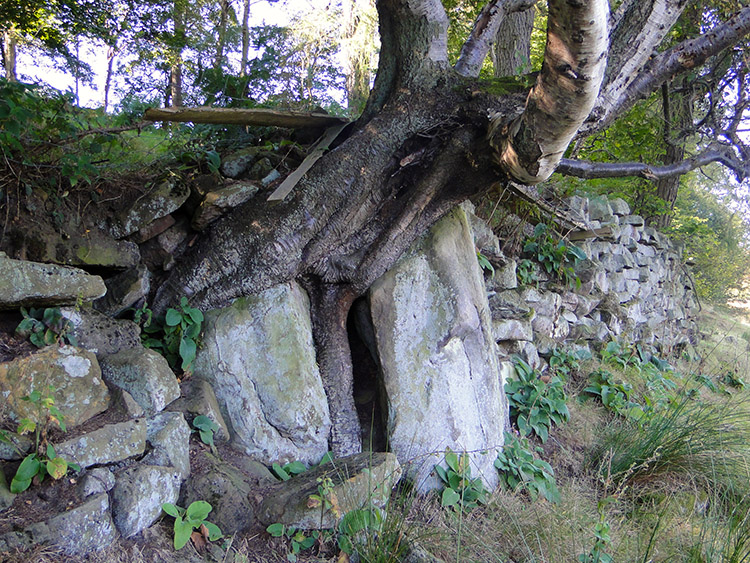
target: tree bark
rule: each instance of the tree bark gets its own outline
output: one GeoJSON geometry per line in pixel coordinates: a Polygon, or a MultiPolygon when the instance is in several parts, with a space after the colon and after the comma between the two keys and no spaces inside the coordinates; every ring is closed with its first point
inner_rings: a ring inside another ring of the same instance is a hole
{"type": "Polygon", "coordinates": [[[5,78],[10,82],[17,82],[16,61],[17,38],[13,29],[12,28],[3,32],[3,64],[5,72],[5,78]]]}
{"type": "Polygon", "coordinates": [[[526,10],[508,14],[501,23],[496,35],[495,43],[490,52],[493,68],[493,73],[495,77],[513,76],[530,72],[531,38],[535,13],[533,9],[526,10]]]}
{"type": "Polygon", "coordinates": [[[213,67],[216,71],[221,70],[224,60],[224,52],[226,40],[227,25],[230,7],[229,0],[219,0],[220,10],[220,16],[219,23],[217,27],[217,44],[213,67]]]}
{"type": "Polygon", "coordinates": [[[250,0],[243,0],[242,28],[241,26],[242,41],[240,67],[240,77],[246,77],[247,69],[249,50],[249,45],[250,41],[249,36],[249,26],[250,4],[250,0]]]}

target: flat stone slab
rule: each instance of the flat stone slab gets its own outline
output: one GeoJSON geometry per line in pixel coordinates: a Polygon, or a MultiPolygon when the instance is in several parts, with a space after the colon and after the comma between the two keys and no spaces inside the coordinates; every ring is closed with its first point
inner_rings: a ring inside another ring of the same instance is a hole
{"type": "Polygon", "coordinates": [[[147,427],[145,419],[138,419],[107,425],[99,429],[70,440],[55,445],[56,453],[70,462],[75,462],[83,468],[98,464],[105,464],[117,462],[143,453],[146,446],[147,427]]]}
{"type": "Polygon", "coordinates": [[[0,252],[0,310],[14,310],[20,307],[49,307],[63,305],[74,305],[79,299],[86,302],[102,297],[106,292],[106,287],[101,277],[88,274],[82,270],[71,267],[10,259],[5,253],[0,252]]]}
{"type": "Polygon", "coordinates": [[[391,453],[363,453],[337,459],[324,465],[298,475],[287,481],[282,483],[270,494],[264,500],[259,511],[261,520],[266,524],[279,523],[304,529],[322,529],[335,527],[341,517],[353,510],[374,506],[383,507],[388,499],[393,488],[401,477],[402,471],[395,455],[391,453]],[[317,495],[321,479],[331,478],[332,486],[328,499],[334,507],[322,513],[320,506],[311,501],[311,495],[317,495]]]}
{"type": "Polygon", "coordinates": [[[111,492],[113,511],[113,519],[117,528],[124,538],[131,537],[154,523],[162,514],[162,504],[168,502],[176,504],[182,480],[174,469],[158,466],[142,465],[127,469],[116,475],[116,483],[111,492]]]}

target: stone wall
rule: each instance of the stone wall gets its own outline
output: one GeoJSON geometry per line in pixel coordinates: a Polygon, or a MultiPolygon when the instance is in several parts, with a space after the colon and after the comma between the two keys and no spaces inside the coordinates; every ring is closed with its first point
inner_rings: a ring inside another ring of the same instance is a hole
{"type": "MultiPolygon", "coordinates": [[[[638,342],[667,354],[691,341],[698,332],[693,317],[698,305],[690,275],[683,264],[682,249],[653,228],[645,226],[642,217],[630,214],[629,206],[621,199],[608,200],[602,196],[591,200],[576,196],[565,200],[568,214],[589,228],[589,232],[573,234],[572,238],[583,235],[587,237],[574,243],[585,252],[587,259],[578,263],[575,270],[581,286],[566,286],[549,276],[536,265],[535,277],[539,280],[523,286],[518,283],[517,270],[520,258],[500,257],[506,264],[492,275],[485,275],[495,336],[502,358],[518,353],[533,366],[540,366],[539,355],[545,356],[564,344],[596,348],[611,340],[638,342]]],[[[485,233],[475,238],[479,249],[491,255],[499,251],[498,241],[485,233]]]]}

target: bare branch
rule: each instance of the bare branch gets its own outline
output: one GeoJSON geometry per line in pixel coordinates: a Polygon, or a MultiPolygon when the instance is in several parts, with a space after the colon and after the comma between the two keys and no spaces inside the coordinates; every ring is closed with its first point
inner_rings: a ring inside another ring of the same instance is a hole
{"type": "Polygon", "coordinates": [[[651,94],[664,83],[680,73],[689,71],[702,64],[710,57],[733,45],[750,32],[750,8],[743,8],[730,19],[697,38],[685,41],[651,59],[637,75],[631,75],[632,80],[616,99],[602,99],[590,118],[590,124],[580,129],[579,136],[589,136],[606,128],[620,115],[632,108],[635,103],[651,94]]]}
{"type": "Polygon", "coordinates": [[[699,154],[676,163],[656,166],[637,162],[605,163],[567,159],[562,159],[556,171],[561,174],[585,179],[608,178],[635,176],[654,181],[686,174],[692,170],[714,162],[718,162],[732,169],[740,181],[750,175],[750,163],[739,160],[736,156],[732,148],[715,144],[699,154]]]}
{"type": "Polygon", "coordinates": [[[470,77],[477,77],[495,39],[503,19],[510,13],[522,11],[532,8],[538,0],[491,0],[482,10],[475,21],[472,31],[463,46],[458,60],[454,68],[459,75],[470,77]]]}
{"type": "Polygon", "coordinates": [[[550,0],[547,39],[544,63],[536,84],[529,94],[524,111],[520,117],[509,123],[499,114],[491,119],[488,138],[495,151],[495,159],[511,178],[525,184],[535,184],[545,180],[552,174],[568,146],[596,101],[606,66],[608,31],[608,0],[592,0],[581,2],[550,0]]]}

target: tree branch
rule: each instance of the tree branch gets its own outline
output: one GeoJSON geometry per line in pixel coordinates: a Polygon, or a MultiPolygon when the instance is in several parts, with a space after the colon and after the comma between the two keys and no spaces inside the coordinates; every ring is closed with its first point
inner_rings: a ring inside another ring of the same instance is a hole
{"type": "Polygon", "coordinates": [[[574,2],[560,0],[550,0],[548,25],[544,64],[536,84],[529,94],[524,111],[520,117],[508,123],[500,113],[492,117],[488,134],[489,142],[495,150],[495,159],[510,177],[524,184],[535,184],[545,180],[552,174],[572,139],[590,112],[596,100],[606,67],[608,32],[608,0],[594,0],[574,2]]]}
{"type": "Polygon", "coordinates": [[[619,94],[616,99],[612,98],[610,88],[602,95],[601,100],[592,114],[587,125],[581,128],[578,136],[589,136],[605,129],[620,115],[632,108],[638,101],[646,97],[677,74],[688,71],[702,64],[710,57],[733,45],[750,32],[750,8],[743,8],[730,19],[698,37],[684,42],[652,58],[637,75],[630,73],[635,77],[619,94]]]}
{"type": "Polygon", "coordinates": [[[496,38],[497,33],[503,20],[508,14],[529,9],[535,5],[538,0],[491,0],[481,11],[475,22],[471,33],[462,47],[459,58],[454,68],[458,74],[468,77],[477,77],[492,45],[496,38]]]}
{"type": "Polygon", "coordinates": [[[730,147],[714,144],[704,151],[694,156],[672,164],[656,166],[638,162],[606,163],[576,160],[572,159],[562,159],[556,171],[561,174],[585,179],[606,178],[637,176],[654,181],[686,174],[692,170],[714,162],[718,162],[732,169],[740,181],[750,175],[750,163],[738,159],[730,147]]]}

